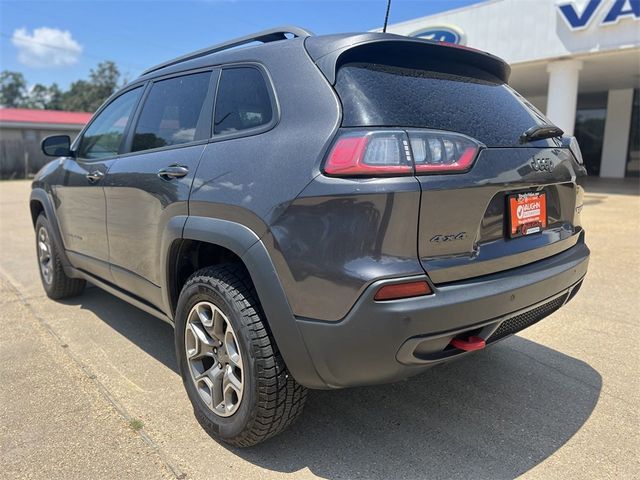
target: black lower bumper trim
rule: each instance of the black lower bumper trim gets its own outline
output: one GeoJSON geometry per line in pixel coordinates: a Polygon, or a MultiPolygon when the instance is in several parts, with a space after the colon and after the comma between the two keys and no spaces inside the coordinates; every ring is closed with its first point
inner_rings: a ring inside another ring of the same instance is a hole
{"type": "Polygon", "coordinates": [[[487,339],[487,343],[494,342],[516,333],[536,323],[550,315],[560,308],[570,295],[566,293],[544,304],[525,312],[510,318],[501,323],[495,332],[487,339]]]}

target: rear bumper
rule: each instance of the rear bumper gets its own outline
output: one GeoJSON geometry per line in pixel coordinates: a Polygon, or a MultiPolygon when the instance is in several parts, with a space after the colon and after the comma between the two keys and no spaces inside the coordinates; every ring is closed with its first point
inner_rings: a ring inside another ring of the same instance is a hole
{"type": "Polygon", "coordinates": [[[587,271],[589,252],[582,233],[577,244],[569,249],[552,257],[518,268],[474,279],[438,286],[430,296],[383,302],[375,302],[373,298],[380,285],[408,280],[404,279],[383,280],[368,287],[344,319],[337,322],[316,321],[308,319],[297,319],[298,326],[316,370],[328,388],[335,388],[391,382],[419,373],[434,364],[458,357],[467,353],[448,346],[452,338],[460,334],[472,334],[484,338],[489,345],[540,320],[559,308],[576,293],[587,271]]]}

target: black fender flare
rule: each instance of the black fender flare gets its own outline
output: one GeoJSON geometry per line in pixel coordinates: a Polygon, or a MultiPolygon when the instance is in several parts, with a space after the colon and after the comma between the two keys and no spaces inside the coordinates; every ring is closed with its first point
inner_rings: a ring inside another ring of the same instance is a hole
{"type": "Polygon", "coordinates": [[[169,293],[171,244],[177,240],[193,240],[216,244],[233,252],[242,260],[251,277],[271,331],[290,373],[298,383],[311,388],[327,388],[326,384],[318,374],[308,352],[274,265],[266,247],[253,230],[237,222],[213,218],[196,216],[181,216],[169,222],[162,240],[163,250],[166,254],[163,267],[166,274],[166,283],[164,287],[165,302],[170,305],[169,293]]]}
{"type": "MultiPolygon", "coordinates": [[[[75,277],[70,268],[72,266],[66,254],[66,251],[58,221],[55,212],[50,195],[42,188],[38,187],[32,189],[29,200],[30,210],[31,212],[31,204],[35,201],[41,204],[44,212],[52,228],[52,232],[55,242],[58,247],[58,253],[60,256],[61,262],[66,274],[71,277],[75,277]]],[[[32,218],[34,227],[36,219],[32,218]]]]}

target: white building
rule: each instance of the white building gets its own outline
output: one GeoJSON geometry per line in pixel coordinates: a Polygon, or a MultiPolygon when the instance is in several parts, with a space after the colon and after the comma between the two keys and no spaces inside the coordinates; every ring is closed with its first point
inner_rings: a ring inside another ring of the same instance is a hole
{"type": "Polygon", "coordinates": [[[509,83],[535,105],[568,134],[574,134],[579,139],[589,174],[610,177],[638,176],[640,172],[640,0],[490,0],[478,4],[392,25],[387,28],[387,32],[459,43],[492,53],[506,60],[513,67],[509,83]]]}

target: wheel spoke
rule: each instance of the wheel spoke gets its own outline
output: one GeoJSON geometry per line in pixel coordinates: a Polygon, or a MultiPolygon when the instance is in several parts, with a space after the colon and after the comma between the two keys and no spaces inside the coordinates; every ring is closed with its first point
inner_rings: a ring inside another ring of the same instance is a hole
{"type": "Polygon", "coordinates": [[[200,303],[196,308],[196,312],[199,319],[202,324],[205,328],[211,328],[213,321],[213,310],[210,305],[205,303],[200,303]]]}
{"type": "Polygon", "coordinates": [[[224,340],[224,335],[226,327],[226,319],[224,315],[217,307],[214,311],[213,325],[212,334],[221,345],[224,340]]]}
{"type": "Polygon", "coordinates": [[[200,395],[203,400],[210,408],[214,406],[213,400],[214,394],[215,389],[211,381],[208,377],[205,377],[196,382],[197,389],[200,393],[200,395]]]}
{"type": "Polygon", "coordinates": [[[212,367],[200,374],[196,375],[195,379],[198,381],[207,378],[215,385],[217,383],[221,389],[223,378],[223,369],[219,367],[217,363],[212,366],[212,367]]]}
{"type": "Polygon", "coordinates": [[[198,339],[206,348],[211,349],[215,346],[217,346],[217,342],[212,338],[204,328],[200,325],[193,323],[189,325],[191,330],[198,339]]]}
{"type": "Polygon", "coordinates": [[[229,366],[225,369],[224,373],[223,384],[223,390],[226,392],[229,388],[233,389],[239,396],[242,389],[242,383],[240,379],[236,375],[233,368],[229,366]]]}
{"type": "Polygon", "coordinates": [[[212,399],[212,406],[217,409],[224,400],[223,389],[223,369],[216,365],[208,371],[208,376],[212,383],[212,390],[213,394],[212,399]]]}
{"type": "Polygon", "coordinates": [[[191,324],[188,324],[185,333],[185,342],[187,359],[193,359],[199,354],[201,342],[199,340],[197,335],[195,334],[191,324]]]}
{"type": "Polygon", "coordinates": [[[241,359],[235,336],[232,331],[229,328],[225,334],[224,344],[228,357],[230,364],[237,367],[241,369],[242,365],[241,359]]]}
{"type": "Polygon", "coordinates": [[[234,368],[229,365],[225,369],[222,387],[224,402],[224,407],[227,412],[235,411],[242,395],[242,381],[235,375],[234,368]]]}

